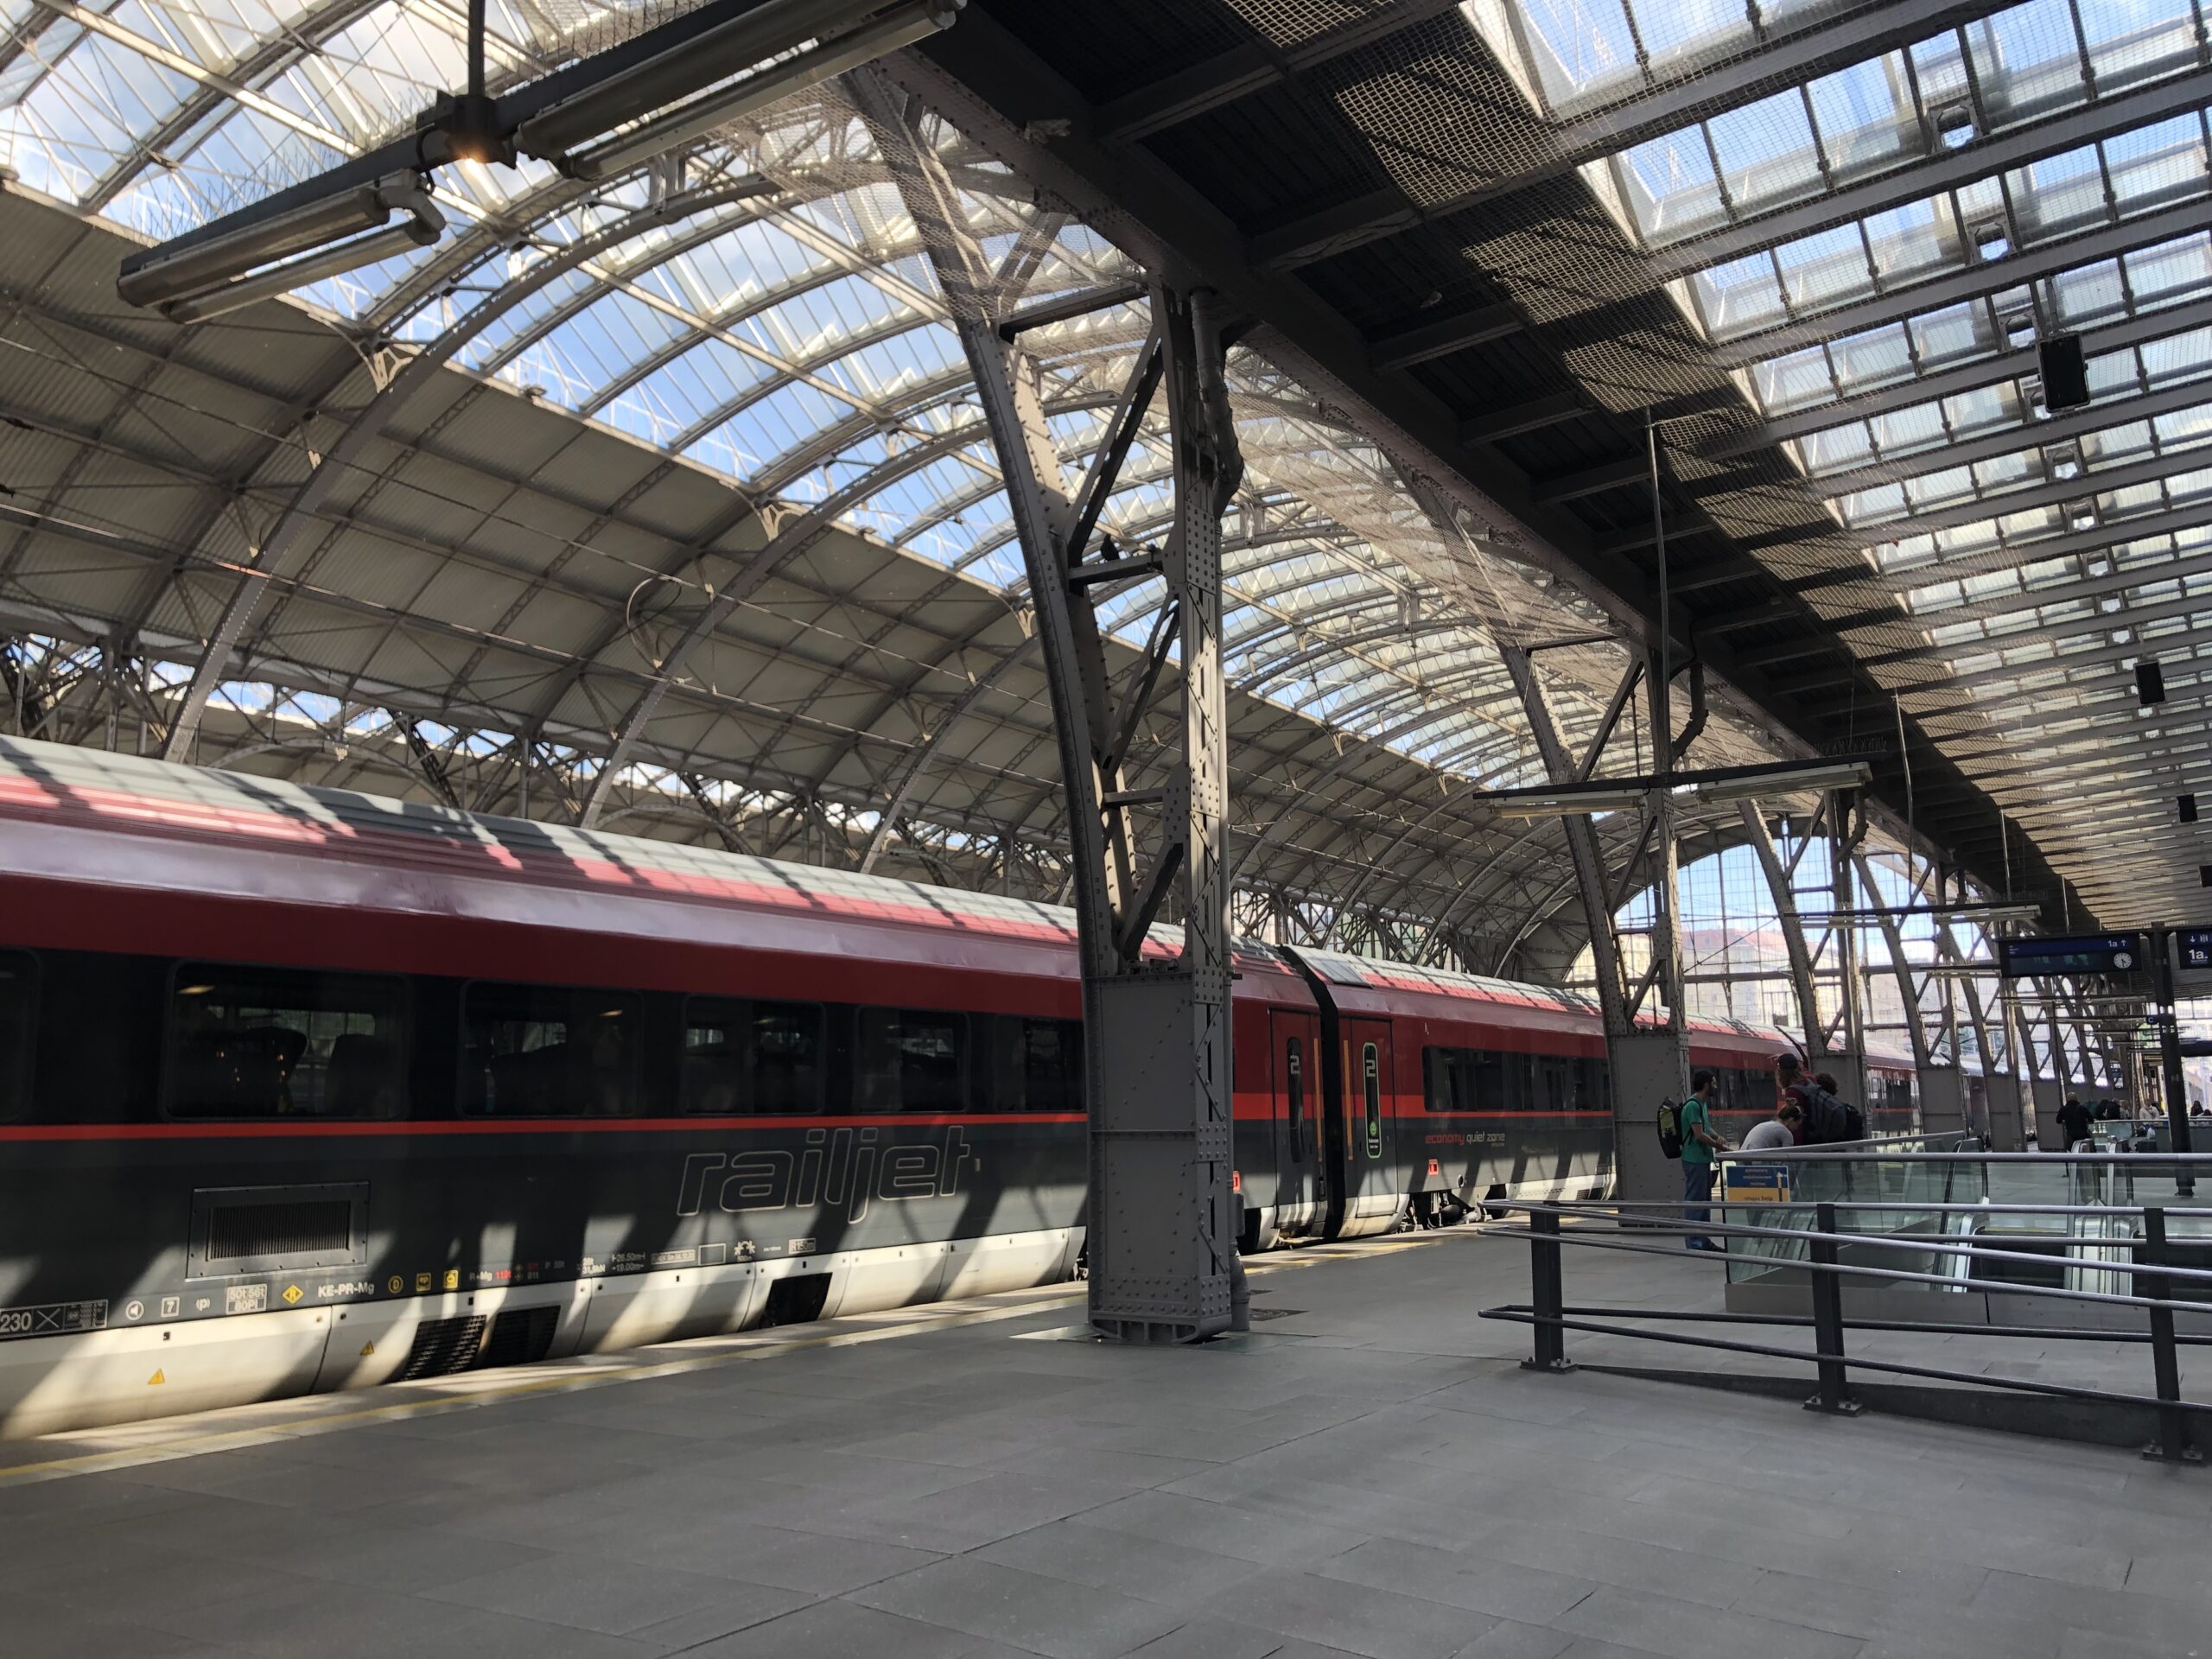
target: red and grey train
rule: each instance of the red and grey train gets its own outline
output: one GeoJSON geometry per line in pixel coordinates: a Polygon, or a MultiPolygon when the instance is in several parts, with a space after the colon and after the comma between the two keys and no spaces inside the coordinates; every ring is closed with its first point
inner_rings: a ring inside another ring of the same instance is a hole
{"type": "MultiPolygon", "coordinates": [[[[1078,1271],[1085,1187],[1080,1013],[1071,917],[1055,908],[659,842],[458,812],[37,742],[0,741],[0,1434],[18,1435],[836,1315],[1055,1281],[1078,1271]]],[[[1319,951],[1241,944],[1234,1002],[1236,1154],[1248,1248],[1373,1233],[1509,1195],[1602,1193],[1610,1185],[1613,1128],[1595,1009],[1573,994],[1319,951]]],[[[1724,1122],[1770,1111],[1778,1032],[1703,1023],[1692,1052],[1724,1075],[1724,1122]]],[[[1880,1121],[1909,1127],[1910,1067],[1882,1060],[1880,1121]]]]}

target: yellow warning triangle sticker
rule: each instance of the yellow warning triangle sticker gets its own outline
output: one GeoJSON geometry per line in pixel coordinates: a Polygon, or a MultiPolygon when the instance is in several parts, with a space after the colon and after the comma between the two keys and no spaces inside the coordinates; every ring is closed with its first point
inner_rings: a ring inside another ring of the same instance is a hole
{"type": "Polygon", "coordinates": [[[161,1385],[166,1382],[165,1374],[162,1370],[157,1369],[149,1379],[149,1386],[161,1385]]]}
{"type": "Polygon", "coordinates": [[[374,1344],[371,1341],[365,1344],[360,1351],[361,1357],[371,1357],[376,1352],[374,1344]]]}

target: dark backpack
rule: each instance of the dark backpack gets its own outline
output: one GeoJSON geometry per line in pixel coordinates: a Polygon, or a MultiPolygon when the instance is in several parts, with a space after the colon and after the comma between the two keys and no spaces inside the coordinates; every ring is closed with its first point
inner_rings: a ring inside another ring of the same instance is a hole
{"type": "Polygon", "coordinates": [[[1663,1154],[1669,1160],[1680,1159],[1684,1142],[1680,1106],[1669,1097],[1662,1101],[1656,1115],[1656,1129],[1663,1154]]]}
{"type": "Polygon", "coordinates": [[[1797,1097],[1804,1115],[1809,1143],[1833,1144],[1866,1139],[1865,1116],[1859,1108],[1846,1102],[1808,1078],[1793,1085],[1789,1092],[1797,1097]]]}

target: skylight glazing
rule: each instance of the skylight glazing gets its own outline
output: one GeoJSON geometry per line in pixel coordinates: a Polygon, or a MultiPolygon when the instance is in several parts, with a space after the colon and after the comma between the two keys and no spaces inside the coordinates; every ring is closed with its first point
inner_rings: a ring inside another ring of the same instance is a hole
{"type": "MultiPolygon", "coordinates": [[[[454,365],[721,475],[746,499],[816,514],[992,584],[1018,604],[1027,580],[994,450],[932,264],[861,124],[834,93],[815,92],[700,143],[677,168],[644,171],[589,188],[539,164],[442,168],[435,186],[451,226],[442,244],[317,284],[295,297],[345,327],[404,345],[451,349],[454,365]],[[705,205],[658,211],[672,194],[705,205]]],[[[174,235],[385,143],[465,77],[466,7],[435,0],[41,0],[13,5],[0,50],[0,153],[26,187],[155,240],[174,235]]],[[[1539,780],[1496,637],[1591,631],[1603,620],[1490,555],[1446,546],[1388,459],[1258,359],[1240,352],[1231,369],[1249,481],[1227,529],[1228,643],[1236,684],[1436,766],[1506,784],[1539,780]]],[[[1008,307],[1118,283],[1141,273],[1089,228],[1040,209],[1004,168],[942,129],[935,134],[969,234],[1006,280],[1008,307]]],[[[1078,477],[1150,325],[1143,303],[1109,306],[1024,335],[1065,466],[1078,477]]],[[[685,10],[682,1],[492,0],[488,22],[493,87],[520,82],[685,10]]],[[[1625,28],[1663,63],[1697,54],[1746,27],[1740,4],[1594,8],[1576,83],[1585,92],[1608,85],[1601,45],[1625,28]]],[[[1172,461],[1157,409],[1100,522],[1131,548],[1165,533],[1172,461]]],[[[1157,583],[1095,591],[1107,626],[1140,645],[1156,619],[1157,583]]],[[[1603,694],[1556,686],[1557,716],[1572,740],[1590,728],[1603,694]]],[[[1576,36],[1579,0],[1561,0],[1545,26],[1560,43],[1576,36]]]]}

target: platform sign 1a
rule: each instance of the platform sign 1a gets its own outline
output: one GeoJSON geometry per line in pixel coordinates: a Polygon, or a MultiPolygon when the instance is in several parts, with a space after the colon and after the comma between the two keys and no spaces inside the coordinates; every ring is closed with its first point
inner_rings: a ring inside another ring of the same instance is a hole
{"type": "Polygon", "coordinates": [[[1787,1204],[1792,1201],[1792,1173],[1789,1166],[1783,1163],[1742,1163],[1732,1161],[1724,1164],[1723,1202],[1732,1204],[1787,1204]]]}
{"type": "Polygon", "coordinates": [[[2000,974],[2008,978],[2095,975],[2126,976],[2141,972],[2151,964],[2143,936],[2133,932],[2089,936],[2046,936],[1999,939],[2000,974]]]}
{"type": "Polygon", "coordinates": [[[2212,929],[2179,930],[2176,936],[2179,955],[2179,966],[2184,971],[2212,970],[2212,929]]]}

